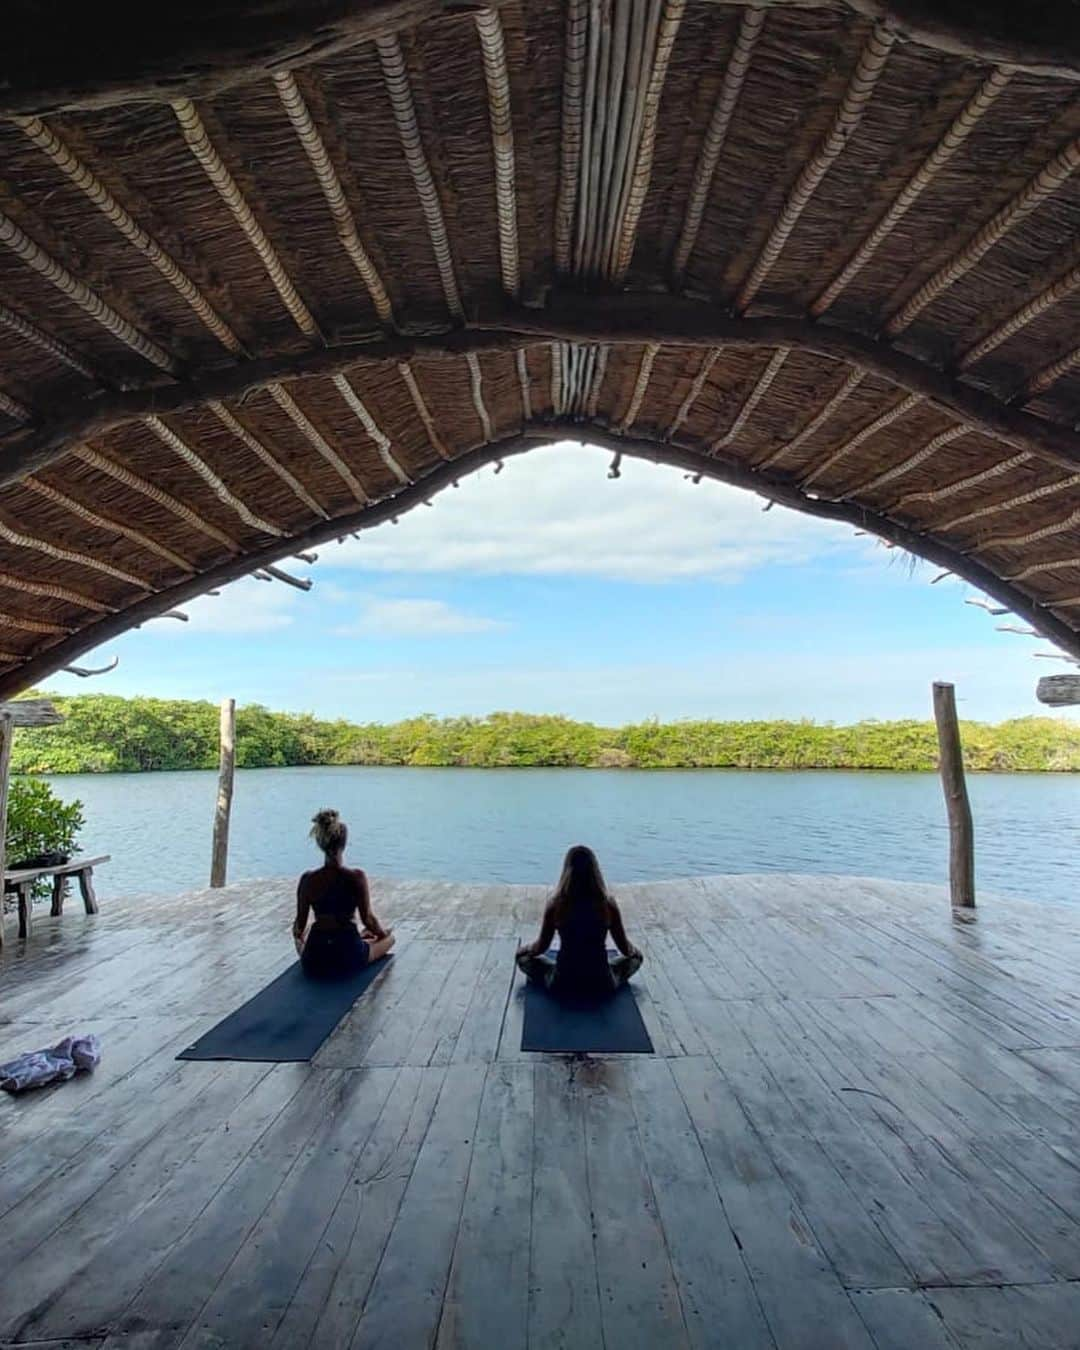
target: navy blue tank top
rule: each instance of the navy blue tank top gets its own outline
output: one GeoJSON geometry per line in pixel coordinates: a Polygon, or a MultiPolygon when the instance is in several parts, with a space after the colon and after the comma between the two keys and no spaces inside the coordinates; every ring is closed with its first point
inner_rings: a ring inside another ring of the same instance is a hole
{"type": "Polygon", "coordinates": [[[561,992],[582,996],[603,994],[610,991],[613,983],[606,950],[608,923],[606,911],[602,917],[594,903],[590,900],[571,904],[557,925],[560,941],[556,962],[555,988],[561,992]]]}

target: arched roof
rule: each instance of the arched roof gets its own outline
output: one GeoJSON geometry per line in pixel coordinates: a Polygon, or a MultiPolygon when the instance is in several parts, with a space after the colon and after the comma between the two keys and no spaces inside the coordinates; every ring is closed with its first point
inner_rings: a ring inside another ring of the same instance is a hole
{"type": "Polygon", "coordinates": [[[775,500],[868,529],[973,581],[1076,656],[1080,651],[1080,29],[1073,4],[988,5],[978,34],[966,28],[961,0],[794,0],[757,6],[708,0],[513,0],[483,8],[443,0],[229,1],[131,32],[129,6],[85,6],[61,40],[43,6],[13,6],[0,108],[0,698],[48,674],[86,649],[220,582],[405,510],[478,465],[569,434],[749,487],[775,500]]]}

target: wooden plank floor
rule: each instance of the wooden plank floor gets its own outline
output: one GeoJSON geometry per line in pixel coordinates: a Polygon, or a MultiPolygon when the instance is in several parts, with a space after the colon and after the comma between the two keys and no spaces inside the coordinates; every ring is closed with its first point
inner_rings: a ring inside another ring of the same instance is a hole
{"type": "Polygon", "coordinates": [[[861,879],[763,874],[618,888],[631,933],[647,954],[636,992],[658,1054],[577,1059],[521,1053],[521,983],[511,963],[515,943],[535,928],[540,889],[417,883],[376,886],[378,911],[400,934],[396,958],[309,1065],[176,1062],[175,1053],[290,964],[291,883],[278,881],[148,901],[104,902],[99,916],[36,917],[29,943],[10,942],[0,961],[0,1059],[76,1030],[97,1030],[105,1048],[99,1072],[34,1096],[0,1100],[0,1345],[98,1346],[111,1350],[206,1346],[581,1348],[727,1347],[734,1350],[942,1350],[1080,1347],[1080,910],[988,898],[973,924],[954,924],[941,890],[861,879]]]}

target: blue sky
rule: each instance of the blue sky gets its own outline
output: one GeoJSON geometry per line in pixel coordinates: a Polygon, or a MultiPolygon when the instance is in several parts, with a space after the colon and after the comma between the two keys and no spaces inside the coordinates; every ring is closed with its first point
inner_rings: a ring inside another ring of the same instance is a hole
{"type": "Polygon", "coordinates": [[[249,578],[185,606],[189,623],[161,619],[102,647],[96,655],[121,658],[117,671],[89,682],[59,675],[46,682],[51,689],[221,699],[362,720],[390,720],[418,713],[459,714],[513,708],[615,723],[647,717],[809,717],[832,721],[928,715],[932,679],[954,680],[962,715],[991,720],[1040,712],[1033,690],[1039,675],[1068,670],[1064,663],[1031,658],[1050,644],[994,631],[998,621],[964,601],[976,592],[952,579],[930,585],[938,569],[909,561],[851,530],[777,508],[764,512],[757,496],[706,482],[694,485],[675,469],[625,460],[619,480],[607,479],[608,452],[569,443],[510,460],[499,475],[487,468],[393,524],[321,549],[314,567],[290,559],[287,569],[315,580],[311,593],[249,578]]]}

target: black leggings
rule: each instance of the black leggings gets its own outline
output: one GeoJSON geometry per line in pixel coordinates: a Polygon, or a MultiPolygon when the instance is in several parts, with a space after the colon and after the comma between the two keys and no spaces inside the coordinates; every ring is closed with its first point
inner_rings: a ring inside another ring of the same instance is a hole
{"type": "MultiPolygon", "coordinates": [[[[556,965],[555,958],[546,954],[536,955],[526,953],[519,955],[516,959],[517,966],[526,976],[529,982],[551,990],[555,981],[556,965]]],[[[643,958],[639,951],[630,956],[608,954],[610,975],[612,979],[611,992],[615,991],[628,981],[640,968],[643,958]]],[[[598,994],[608,991],[598,990],[598,994]]]]}
{"type": "Polygon", "coordinates": [[[300,957],[302,967],[307,975],[317,978],[339,978],[356,972],[368,963],[370,954],[368,943],[363,939],[353,926],[334,929],[312,928],[305,942],[300,957]]]}

